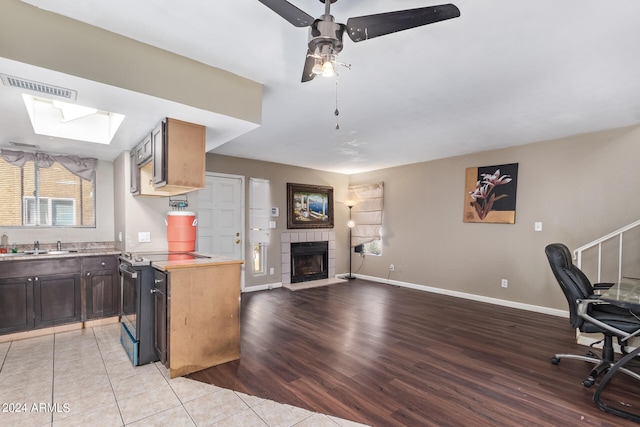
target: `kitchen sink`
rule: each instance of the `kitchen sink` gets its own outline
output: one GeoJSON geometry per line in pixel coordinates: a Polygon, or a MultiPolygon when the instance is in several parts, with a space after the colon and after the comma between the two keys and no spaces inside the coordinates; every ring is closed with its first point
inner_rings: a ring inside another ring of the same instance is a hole
{"type": "Polygon", "coordinates": [[[77,253],[77,250],[27,250],[17,253],[8,253],[0,254],[0,256],[5,257],[17,256],[32,255],[59,255],[73,253],[77,253]]]}

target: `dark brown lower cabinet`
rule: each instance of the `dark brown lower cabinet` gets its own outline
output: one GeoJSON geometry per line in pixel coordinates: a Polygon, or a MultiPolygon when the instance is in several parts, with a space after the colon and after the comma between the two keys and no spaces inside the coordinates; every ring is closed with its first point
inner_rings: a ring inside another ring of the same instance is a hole
{"type": "Polygon", "coordinates": [[[39,276],[33,278],[34,308],[34,327],[39,328],[52,326],[60,324],[80,321],[81,315],[80,273],[74,273],[39,276]]]}
{"type": "Polygon", "coordinates": [[[85,274],[86,286],[86,319],[93,319],[118,315],[120,299],[119,275],[116,271],[92,271],[85,274]]]}
{"type": "Polygon", "coordinates": [[[154,287],[152,288],[154,309],[154,347],[156,355],[165,366],[168,366],[167,359],[167,347],[168,343],[167,336],[167,275],[163,272],[158,270],[154,270],[154,287]]]}
{"type": "Polygon", "coordinates": [[[0,279],[0,334],[16,332],[32,329],[34,328],[33,295],[33,278],[11,278],[9,279],[0,279]]]}

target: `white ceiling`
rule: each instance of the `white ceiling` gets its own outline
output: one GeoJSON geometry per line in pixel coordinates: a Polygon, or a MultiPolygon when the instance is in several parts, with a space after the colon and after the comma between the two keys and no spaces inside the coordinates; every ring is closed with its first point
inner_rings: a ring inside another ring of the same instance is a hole
{"type": "MultiPolygon", "coordinates": [[[[239,128],[229,133],[230,140],[212,151],[222,154],[257,159],[344,173],[353,173],[482,151],[640,123],[640,1],[632,0],[605,1],[601,0],[455,0],[462,17],[358,43],[347,40],[338,61],[352,64],[352,70],[339,70],[338,100],[340,129],[336,131],[336,80],[319,77],[304,84],[300,82],[306,50],[307,30],[294,27],[256,0],[106,1],[27,0],[28,3],[252,79],[264,85],[262,125],[258,129],[239,128]]],[[[159,117],[180,114],[210,126],[236,126],[202,111],[147,97],[144,103],[130,101],[142,95],[56,73],[57,80],[47,82],[75,88],[86,83],[95,97],[103,97],[114,111],[128,114],[115,144],[116,150],[129,149],[159,117]],[[130,110],[127,105],[146,105],[145,109],[130,110]]],[[[350,17],[439,4],[428,0],[338,0],[331,8],[337,22],[345,22],[350,17]]],[[[23,105],[15,105],[0,86],[0,145],[6,147],[7,141],[35,142],[23,105]]],[[[289,0],[315,18],[322,14],[325,6],[317,0],[289,0]]],[[[0,58],[0,73],[27,66],[0,58]]],[[[91,154],[109,160],[116,158],[111,149],[98,147],[91,154]]]]}

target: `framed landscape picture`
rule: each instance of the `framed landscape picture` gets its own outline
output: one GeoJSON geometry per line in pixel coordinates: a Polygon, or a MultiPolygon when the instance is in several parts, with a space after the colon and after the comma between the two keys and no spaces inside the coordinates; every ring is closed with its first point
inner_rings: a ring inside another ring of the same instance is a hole
{"type": "Polygon", "coordinates": [[[333,205],[333,187],[299,184],[287,183],[287,228],[291,229],[296,228],[333,228],[334,224],[333,205]]]}

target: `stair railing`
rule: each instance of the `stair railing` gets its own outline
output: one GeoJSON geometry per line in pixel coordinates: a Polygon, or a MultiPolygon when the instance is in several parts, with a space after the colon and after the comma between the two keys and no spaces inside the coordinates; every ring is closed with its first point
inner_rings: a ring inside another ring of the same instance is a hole
{"type": "Polygon", "coordinates": [[[598,247],[598,263],[597,282],[601,282],[602,252],[602,244],[605,242],[617,237],[619,240],[618,277],[618,282],[622,281],[622,271],[623,237],[623,233],[640,225],[640,220],[630,224],[604,236],[580,247],[574,250],[573,256],[576,261],[577,268],[582,268],[582,256],[583,252],[596,246],[598,247]]]}

